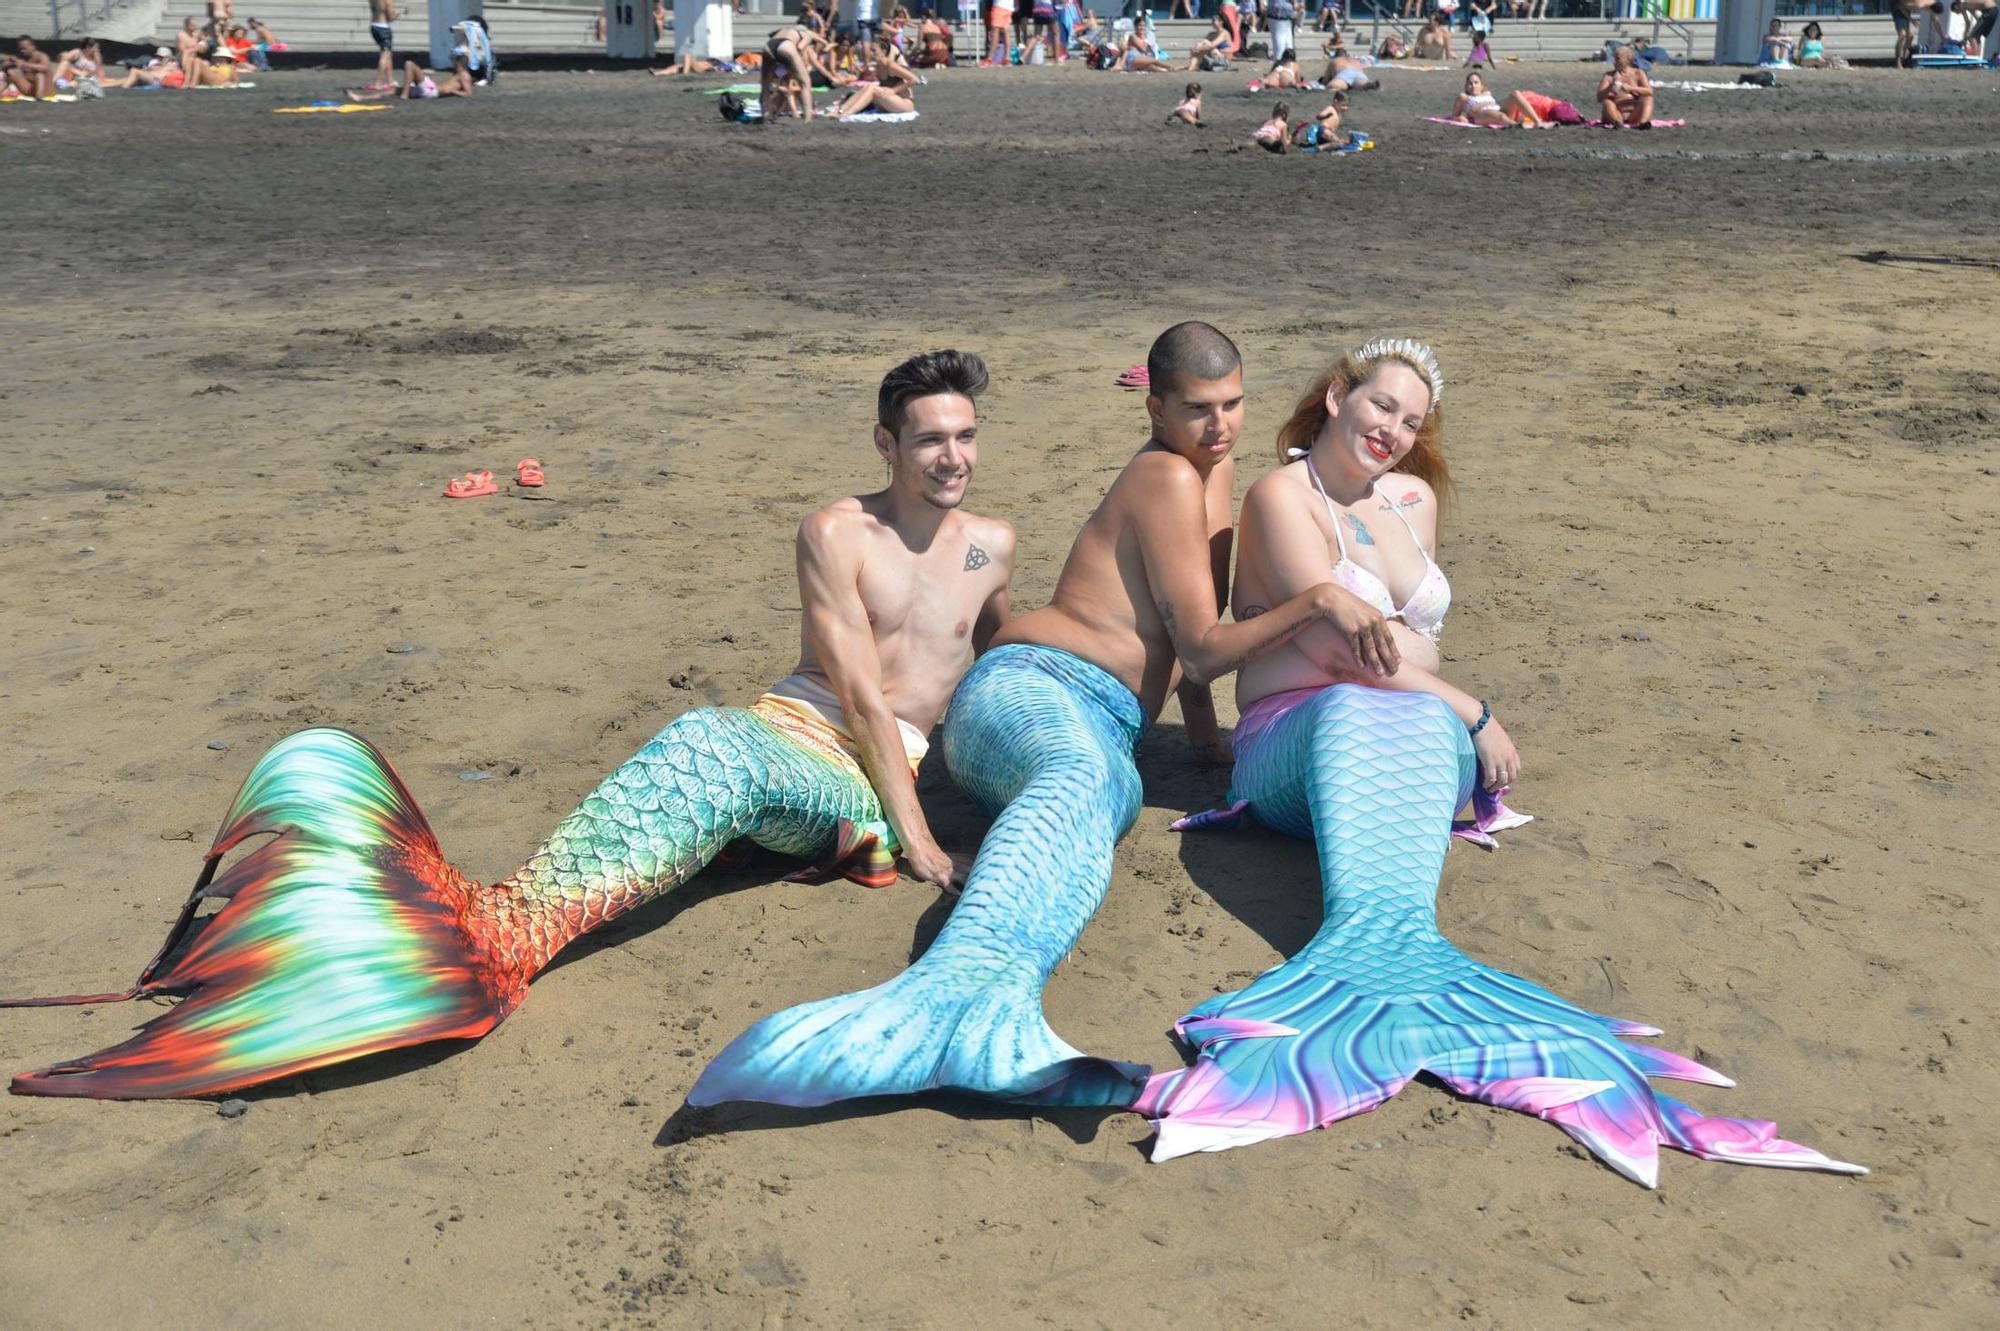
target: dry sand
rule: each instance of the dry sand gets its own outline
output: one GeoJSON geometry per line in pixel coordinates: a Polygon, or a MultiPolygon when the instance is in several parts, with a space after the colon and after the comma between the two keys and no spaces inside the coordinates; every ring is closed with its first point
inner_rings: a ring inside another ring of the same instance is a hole
{"type": "MultiPolygon", "coordinates": [[[[1109,383],[1168,321],[1206,316],[1239,336],[1248,358],[1247,484],[1290,397],[1333,350],[1386,331],[1430,338],[1454,380],[1447,448],[1462,485],[1442,554],[1456,585],[1448,671],[1496,701],[1528,763],[1516,802],[1540,818],[1494,856],[1454,849],[1440,899],[1445,931],[1474,954],[1597,1008],[1648,1020],[1741,1083],[1688,1096],[1873,1167],[1858,1181],[1667,1159],[1654,1195],[1596,1165],[1554,1128],[1420,1086],[1332,1131],[1151,1167],[1138,1118],[936,1102],[690,1113],[682,1098],[707,1058],[763,1011],[882,980],[929,940],[949,906],[926,889],[770,884],[778,866],[711,876],[578,946],[479,1044],[382,1057],[259,1090],[233,1122],[205,1103],[0,1102],[0,1323],[26,1326],[827,1327],[1243,1325],[1988,1326],[1996,1319],[1995,972],[1980,820],[1995,801],[1993,348],[2000,321],[1990,202],[2000,191],[1991,75],[1800,74],[1780,93],[1664,97],[1686,131],[1499,136],[1417,123],[1448,104],[1455,77],[1398,73],[1353,114],[1383,149],[1334,161],[1232,152],[1273,100],[1211,88],[1209,132],[1156,130],[1182,80],[1060,71],[944,76],[911,127],[726,127],[694,88],[632,75],[515,75],[475,102],[355,116],[273,117],[337,77],[260,74],[258,91],[0,109],[8,230],[0,408],[0,788],[10,869],[0,900],[0,994],[122,985],[157,948],[235,786],[262,747],[311,723],[354,727],[390,753],[462,867],[500,876],[600,777],[687,704],[747,700],[794,660],[793,524],[823,498],[875,483],[866,431],[878,376],[907,352],[952,342],[984,351],[996,369],[973,505],[1020,527],[1019,606],[1043,600],[1075,528],[1143,431],[1140,403],[1109,383]],[[547,490],[456,504],[437,497],[448,475],[545,460],[547,490]]],[[[1193,769],[1172,707],[1144,749],[1147,801],[1104,911],[1047,992],[1054,1027],[1090,1052],[1169,1064],[1168,1020],[1288,954],[1317,922],[1309,849],[1262,833],[1178,839],[1166,822],[1219,796],[1222,775],[1193,769]]],[[[0,1070],[34,1067],[120,1039],[144,1008],[0,1013],[0,1070]]],[[[972,846],[981,823],[935,770],[924,787],[948,841],[972,846]]],[[[1592,70],[1519,66],[1494,81],[1585,99],[1592,70]]]]}

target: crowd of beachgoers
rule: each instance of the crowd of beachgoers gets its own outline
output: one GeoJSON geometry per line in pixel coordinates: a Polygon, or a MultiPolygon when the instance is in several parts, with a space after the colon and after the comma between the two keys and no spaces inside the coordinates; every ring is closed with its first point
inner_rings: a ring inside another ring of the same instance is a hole
{"type": "Polygon", "coordinates": [[[159,46],[151,53],[108,62],[98,38],[86,37],[74,47],[51,53],[27,36],[18,38],[13,54],[0,58],[0,100],[36,99],[46,101],[99,98],[110,89],[201,89],[239,86],[247,71],[270,69],[270,56],[288,49],[259,18],[235,19],[232,0],[208,0],[206,17],[188,16],[175,34],[173,46],[159,46]]]}

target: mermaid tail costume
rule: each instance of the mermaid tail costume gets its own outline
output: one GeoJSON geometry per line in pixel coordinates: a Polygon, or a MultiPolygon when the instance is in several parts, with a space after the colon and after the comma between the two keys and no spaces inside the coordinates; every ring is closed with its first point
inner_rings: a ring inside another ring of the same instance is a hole
{"type": "Polygon", "coordinates": [[[1613,1037],[1660,1034],[1657,1028],[1589,1013],[1524,980],[1473,961],[1438,933],[1434,903],[1454,813],[1471,793],[1477,766],[1466,728],[1435,696],[1337,685],[1245,717],[1237,736],[1234,793],[1273,829],[1316,842],[1325,902],[1325,922],[1302,951],[1240,991],[1206,1001],[1181,1018],[1175,1029],[1198,1051],[1194,1065],[1153,1076],[1134,1108],[1155,1122],[1154,1161],[1298,1133],[1374,1109],[1424,1070],[1461,1095],[1552,1121],[1629,1179],[1655,1187],[1660,1144],[1713,1160],[1855,1174],[1867,1171],[1778,1137],[1773,1123],[1708,1117],[1650,1088],[1649,1076],[1733,1086],[1728,1078],[1681,1056],[1613,1037]]]}
{"type": "Polygon", "coordinates": [[[1132,755],[1145,721],[1134,695],[1103,670],[1059,649],[1016,643],[982,655],[961,682],[946,717],[945,760],[961,786],[996,814],[956,907],[927,952],[896,978],[868,990],[794,1007],[759,1021],[727,1047],[702,1074],[687,1098],[694,1106],[747,1099],[806,1108],[863,1096],[954,1090],[1027,1104],[1128,1106],[1150,1068],[1084,1056],[1051,1031],[1042,1012],[1041,992],[1054,968],[1073,946],[1109,888],[1113,847],[1137,817],[1141,785],[1132,755]]]}
{"type": "Polygon", "coordinates": [[[13,1079],[14,1093],[122,1099],[207,1096],[407,1044],[484,1035],[519,1005],[532,978],[572,940],[687,881],[739,835],[786,854],[823,859],[870,886],[894,880],[893,840],[863,769],[806,710],[769,694],[750,709],[697,708],[684,713],[598,786],[515,874],[484,886],[453,869],[403,782],[371,744],[342,730],[314,728],[283,739],[262,757],[243,784],[168,941],[130,989],[120,993],[0,1002],[0,1006],[94,1003],[157,995],[185,996],[124,1043],[13,1079]],[[269,839],[218,874],[221,857],[248,838],[269,839]],[[227,903],[195,934],[196,911],[211,899],[227,903]]]}

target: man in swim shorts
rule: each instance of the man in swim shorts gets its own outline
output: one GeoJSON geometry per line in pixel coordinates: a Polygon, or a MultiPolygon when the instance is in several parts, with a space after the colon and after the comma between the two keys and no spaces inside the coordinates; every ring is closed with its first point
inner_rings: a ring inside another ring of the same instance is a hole
{"type": "Polygon", "coordinates": [[[1380,87],[1380,82],[1370,76],[1367,67],[1349,53],[1344,46],[1335,48],[1327,70],[1327,76],[1323,81],[1330,87],[1343,87],[1350,91],[1374,90],[1380,87]]]}
{"type": "Polygon", "coordinates": [[[1144,1069],[1083,1055],[1051,1031],[1042,1012],[1041,992],[1056,964],[1073,948],[1111,883],[1113,846],[1136,819],[1142,794],[1133,752],[1144,729],[1178,688],[1189,739],[1208,761],[1229,761],[1208,694],[1210,682],[1324,621],[1363,669],[1392,673],[1399,657],[1382,614],[1328,581],[1240,623],[1222,623],[1232,534],[1233,450],[1244,412],[1240,354],[1228,338],[1209,325],[1189,321],[1163,332],[1148,355],[1150,433],[1077,536],[1048,605],[1007,623],[960,683],[945,724],[945,758],[959,784],[997,814],[950,919],[925,954],[899,976],[873,989],[794,1007],[760,1021],[718,1056],[688,1095],[692,1105],[747,1099],[807,1107],[862,1096],[952,1089],[1026,1104],[1125,1105],[1136,1097],[1144,1069]]]}
{"type": "Polygon", "coordinates": [[[377,76],[372,90],[382,90],[394,87],[394,44],[392,24],[400,16],[394,0],[369,0],[370,10],[369,34],[378,48],[377,76]]]}

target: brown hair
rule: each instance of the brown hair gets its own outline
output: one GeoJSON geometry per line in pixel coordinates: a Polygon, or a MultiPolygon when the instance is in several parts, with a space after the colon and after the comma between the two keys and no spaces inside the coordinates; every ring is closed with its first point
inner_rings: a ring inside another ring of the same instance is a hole
{"type": "MultiPolygon", "coordinates": [[[[1391,351],[1362,364],[1355,361],[1351,353],[1345,354],[1315,378],[1277,434],[1277,451],[1281,463],[1292,461],[1295,454],[1309,450],[1331,416],[1326,405],[1327,392],[1338,382],[1342,398],[1363,384],[1382,363],[1393,361],[1407,366],[1429,385],[1429,377],[1415,361],[1391,351]]],[[[1453,485],[1442,450],[1443,419],[1435,398],[1416,434],[1412,448],[1391,470],[1414,475],[1432,486],[1442,512],[1453,485]]]]}

